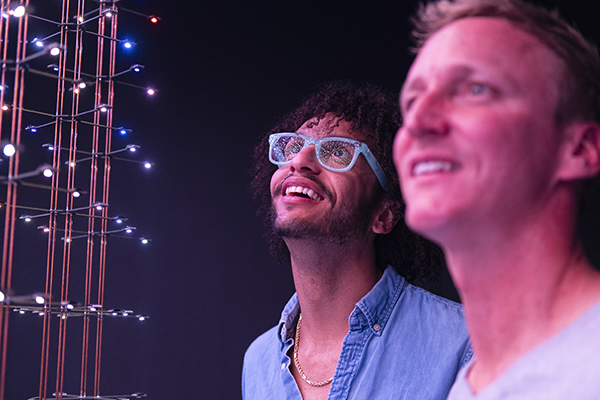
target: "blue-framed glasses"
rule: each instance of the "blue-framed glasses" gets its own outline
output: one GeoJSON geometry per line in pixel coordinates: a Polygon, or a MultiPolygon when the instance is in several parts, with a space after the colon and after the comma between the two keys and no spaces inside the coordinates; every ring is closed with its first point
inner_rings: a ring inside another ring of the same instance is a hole
{"type": "Polygon", "coordinates": [[[329,170],[337,172],[344,172],[350,170],[354,165],[360,153],[362,153],[384,189],[386,188],[387,179],[383,170],[366,144],[353,139],[340,137],[327,137],[319,139],[309,137],[296,133],[276,133],[269,136],[269,160],[274,164],[280,166],[289,164],[294,157],[303,149],[311,145],[315,146],[316,155],[320,165],[329,170]]]}

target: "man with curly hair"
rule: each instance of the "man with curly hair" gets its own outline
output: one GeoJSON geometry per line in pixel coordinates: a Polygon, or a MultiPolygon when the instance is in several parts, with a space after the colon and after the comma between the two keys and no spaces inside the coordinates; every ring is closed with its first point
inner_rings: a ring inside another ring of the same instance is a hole
{"type": "Polygon", "coordinates": [[[460,305],[412,285],[408,281],[429,276],[440,257],[434,246],[411,233],[401,221],[403,209],[398,182],[392,160],[392,142],[399,125],[399,113],[393,100],[373,85],[358,86],[337,82],[326,86],[281,121],[256,147],[253,192],[262,203],[259,213],[264,216],[273,254],[280,260],[291,263],[296,292],[284,308],[278,325],[256,339],[247,351],[244,360],[242,389],[244,399],[381,399],[432,400],[445,398],[460,366],[469,359],[471,353],[460,305]]]}
{"type": "Polygon", "coordinates": [[[400,104],[405,120],[395,139],[394,158],[399,171],[406,207],[405,220],[411,228],[442,246],[450,272],[462,300],[474,350],[473,361],[461,371],[448,399],[452,400],[557,399],[600,400],[600,272],[589,262],[576,229],[584,192],[600,169],[600,58],[595,47],[555,13],[521,0],[436,0],[420,10],[414,29],[420,48],[401,91],[400,104]]]}

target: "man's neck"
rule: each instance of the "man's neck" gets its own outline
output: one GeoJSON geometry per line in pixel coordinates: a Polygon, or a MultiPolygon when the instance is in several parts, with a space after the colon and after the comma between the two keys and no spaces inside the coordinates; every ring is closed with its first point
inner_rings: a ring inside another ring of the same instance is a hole
{"type": "MultiPolygon", "coordinates": [[[[295,285],[302,315],[302,323],[299,356],[305,374],[312,380],[324,380],[333,376],[343,344],[343,340],[349,330],[348,319],[357,302],[371,290],[382,275],[375,265],[374,245],[372,239],[343,245],[321,241],[293,240],[286,240],[290,252],[295,285]]],[[[319,387],[311,386],[303,380],[296,368],[291,369],[304,399],[326,399],[331,385],[319,387]]]]}
{"type": "Polygon", "coordinates": [[[286,240],[291,256],[292,267],[295,285],[301,309],[304,316],[304,323],[308,330],[312,324],[329,330],[336,326],[344,328],[344,336],[348,329],[348,318],[356,303],[369,292],[381,276],[381,272],[376,268],[373,242],[368,240],[340,245],[319,241],[295,240],[286,240]]]}
{"type": "Polygon", "coordinates": [[[458,246],[445,249],[448,265],[464,305],[468,325],[476,357],[476,361],[468,377],[472,390],[478,392],[496,379],[523,355],[559,332],[579,317],[600,299],[600,274],[593,269],[585,257],[580,244],[571,240],[564,235],[571,227],[565,226],[565,231],[556,235],[549,234],[555,227],[541,225],[534,229],[524,230],[516,234],[494,237],[489,231],[485,240],[475,240],[462,248],[458,246]]]}

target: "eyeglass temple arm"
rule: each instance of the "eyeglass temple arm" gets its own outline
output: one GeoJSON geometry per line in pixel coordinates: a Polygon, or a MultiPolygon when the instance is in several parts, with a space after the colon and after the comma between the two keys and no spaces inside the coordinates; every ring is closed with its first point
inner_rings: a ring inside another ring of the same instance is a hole
{"type": "Polygon", "coordinates": [[[365,158],[375,174],[384,190],[387,188],[387,179],[385,173],[380,165],[368,147],[367,147],[362,150],[365,158]]]}

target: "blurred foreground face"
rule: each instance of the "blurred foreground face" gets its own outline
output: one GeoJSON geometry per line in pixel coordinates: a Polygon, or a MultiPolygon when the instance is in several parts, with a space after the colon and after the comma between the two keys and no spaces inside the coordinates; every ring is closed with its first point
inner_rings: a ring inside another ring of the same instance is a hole
{"type": "Polygon", "coordinates": [[[395,139],[394,158],[407,207],[406,219],[409,226],[433,240],[460,239],[460,230],[491,224],[508,229],[524,220],[531,208],[541,204],[555,182],[554,175],[562,137],[555,124],[554,116],[558,98],[557,76],[561,76],[562,64],[556,55],[536,38],[500,19],[477,17],[455,21],[434,34],[421,49],[410,70],[401,92],[400,105],[405,120],[395,139]]]}

